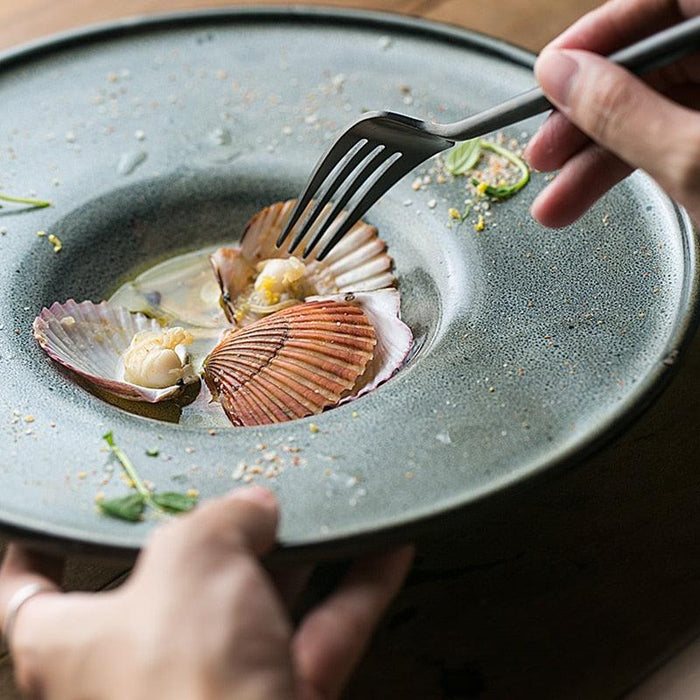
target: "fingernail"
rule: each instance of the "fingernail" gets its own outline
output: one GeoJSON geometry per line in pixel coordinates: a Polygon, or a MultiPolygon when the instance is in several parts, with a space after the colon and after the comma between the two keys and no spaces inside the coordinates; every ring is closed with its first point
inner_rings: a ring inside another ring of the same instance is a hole
{"type": "Polygon", "coordinates": [[[251,486],[238,488],[230,492],[227,497],[230,500],[244,500],[252,502],[265,507],[277,509],[278,505],[276,497],[269,489],[259,486],[251,486]]]}
{"type": "Polygon", "coordinates": [[[569,104],[571,89],[579,68],[578,62],[570,53],[560,50],[550,49],[541,53],[535,65],[535,75],[546,95],[559,105],[565,106],[569,104]]]}

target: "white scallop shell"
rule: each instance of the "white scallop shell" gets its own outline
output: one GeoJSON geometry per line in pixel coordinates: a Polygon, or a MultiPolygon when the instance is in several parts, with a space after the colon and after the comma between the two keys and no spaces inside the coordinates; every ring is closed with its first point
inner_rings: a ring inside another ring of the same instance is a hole
{"type": "MultiPolygon", "coordinates": [[[[122,362],[122,356],[135,334],[141,331],[162,331],[158,322],[139,313],[132,313],[121,307],[114,307],[106,302],[95,304],[89,301],[77,302],[71,299],[63,304],[56,302],[49,308],[44,308],[36,318],[33,325],[34,336],[47,354],[55,361],[75,372],[97,386],[117,396],[136,401],[155,403],[170,399],[182,391],[184,385],[200,381],[189,365],[185,365],[186,371],[181,382],[168,387],[157,389],[140,386],[123,380],[124,370],[122,362]]],[[[181,345],[176,350],[184,364],[186,352],[181,345]]]]}
{"type": "MultiPolygon", "coordinates": [[[[350,292],[370,291],[394,287],[397,281],[392,272],[393,260],[386,252],[386,243],[378,237],[376,227],[359,221],[346,235],[324,261],[317,261],[316,256],[333,232],[331,227],[305,261],[306,266],[305,283],[312,295],[323,295],[350,292]]],[[[212,255],[212,264],[221,287],[224,308],[230,320],[235,324],[233,316],[237,298],[255,279],[255,267],[260,261],[272,258],[287,258],[291,255],[284,249],[276,249],[276,242],[293,210],[296,199],[270,205],[254,216],[246,227],[239,248],[221,248],[212,255]]],[[[239,325],[245,325],[256,320],[261,316],[248,312],[238,321],[239,325]]],[[[317,222],[305,236],[298,249],[302,249],[319,228],[317,222]]],[[[303,215],[299,223],[293,228],[288,241],[292,240],[305,219],[303,215]]],[[[332,206],[328,204],[316,221],[321,222],[332,206]]]]}

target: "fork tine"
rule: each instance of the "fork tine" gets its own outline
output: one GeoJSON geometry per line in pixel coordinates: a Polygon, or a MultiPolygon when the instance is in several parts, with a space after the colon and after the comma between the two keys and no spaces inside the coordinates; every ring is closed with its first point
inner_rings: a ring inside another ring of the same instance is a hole
{"type": "Polygon", "coordinates": [[[289,247],[288,252],[292,253],[303,240],[331,198],[358,166],[376,150],[381,144],[366,139],[362,139],[346,156],[346,163],[335,176],[327,187],[322,196],[317,199],[304,224],[297,233],[289,247]]]}
{"type": "Polygon", "coordinates": [[[316,246],[333,223],[342,212],[345,206],[352,198],[382,167],[386,162],[397,154],[385,146],[358,172],[337,201],[335,201],[333,207],[317,230],[313,238],[307,245],[302,254],[302,258],[306,258],[316,246]]]}
{"type": "Polygon", "coordinates": [[[374,182],[366,193],[347,214],[345,218],[321,251],[315,258],[322,262],[344,236],[377,200],[393,185],[417,165],[416,160],[402,155],[374,182]]]}
{"type": "Polygon", "coordinates": [[[328,176],[347,153],[357,141],[357,137],[347,131],[341,134],[317,163],[305,188],[298,200],[276,244],[278,248],[282,246],[316,192],[328,176]]]}

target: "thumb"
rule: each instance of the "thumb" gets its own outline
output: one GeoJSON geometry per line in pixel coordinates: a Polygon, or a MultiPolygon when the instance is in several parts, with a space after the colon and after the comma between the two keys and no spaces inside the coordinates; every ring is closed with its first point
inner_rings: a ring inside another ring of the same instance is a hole
{"type": "Polygon", "coordinates": [[[267,489],[259,486],[251,486],[237,489],[226,496],[206,503],[190,516],[188,526],[211,544],[226,548],[239,548],[258,556],[266,554],[274,545],[279,517],[279,508],[274,494],[267,489]]]}
{"type": "Polygon", "coordinates": [[[545,93],[558,110],[596,142],[617,155],[631,166],[641,168],[647,172],[673,197],[684,202],[700,183],[700,167],[697,155],[700,147],[700,120],[697,113],[675,103],[651,88],[625,69],[596,54],[580,50],[545,49],[535,64],[535,74],[545,93]]]}
{"type": "Polygon", "coordinates": [[[232,564],[240,556],[263,556],[274,546],[279,516],[278,505],[272,492],[262,487],[252,486],[237,489],[226,496],[206,502],[187,515],[179,517],[167,525],[155,531],[144,552],[137,563],[136,570],[157,572],[167,569],[180,569],[183,561],[187,561],[187,569],[191,572],[209,571],[218,565],[232,564]]]}

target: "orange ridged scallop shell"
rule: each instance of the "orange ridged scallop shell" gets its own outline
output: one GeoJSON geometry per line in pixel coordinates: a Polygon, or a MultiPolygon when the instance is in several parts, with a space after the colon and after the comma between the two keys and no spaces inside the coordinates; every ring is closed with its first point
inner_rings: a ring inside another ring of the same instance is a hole
{"type": "Polygon", "coordinates": [[[377,340],[375,331],[364,311],[355,303],[342,301],[314,301],[294,306],[258,321],[243,329],[230,331],[204,361],[204,377],[214,397],[218,399],[232,423],[239,426],[252,426],[286,421],[317,414],[339,402],[343,394],[352,389],[372,358],[377,340]]]}

